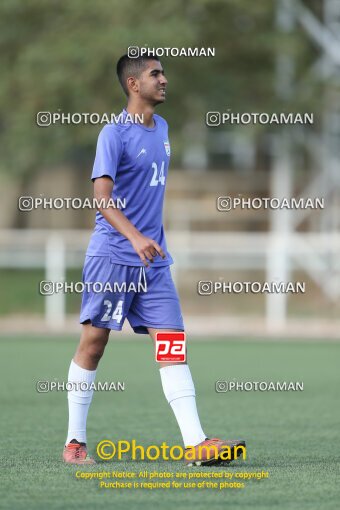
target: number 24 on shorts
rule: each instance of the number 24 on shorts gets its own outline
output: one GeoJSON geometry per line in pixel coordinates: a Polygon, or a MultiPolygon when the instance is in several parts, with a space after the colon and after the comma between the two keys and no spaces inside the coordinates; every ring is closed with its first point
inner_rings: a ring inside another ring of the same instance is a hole
{"type": "Polygon", "coordinates": [[[116,307],[111,315],[112,308],[113,306],[111,301],[109,300],[105,300],[103,305],[107,307],[105,312],[101,319],[102,322],[106,322],[110,321],[110,319],[117,321],[119,325],[121,321],[123,316],[123,305],[124,301],[123,300],[119,300],[116,307]]]}

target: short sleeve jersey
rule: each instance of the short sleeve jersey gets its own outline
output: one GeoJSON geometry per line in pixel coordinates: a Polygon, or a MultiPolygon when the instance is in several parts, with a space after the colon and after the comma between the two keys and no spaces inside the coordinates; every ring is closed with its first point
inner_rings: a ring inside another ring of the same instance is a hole
{"type": "MultiPolygon", "coordinates": [[[[113,201],[126,205],[122,211],[134,226],[144,235],[154,240],[159,244],[166,255],[165,260],[159,256],[155,257],[153,266],[165,266],[174,263],[167,249],[162,220],[164,196],[170,157],[170,147],[168,137],[168,127],[166,121],[154,113],[154,128],[149,128],[137,123],[132,122],[124,109],[120,123],[106,125],[101,131],[98,138],[95,160],[91,180],[108,175],[114,182],[112,197],[113,201]]],[[[87,255],[94,256],[109,256],[113,263],[132,266],[143,266],[142,262],[129,241],[105,220],[100,212],[97,212],[95,228],[87,250],[87,255]]]]}

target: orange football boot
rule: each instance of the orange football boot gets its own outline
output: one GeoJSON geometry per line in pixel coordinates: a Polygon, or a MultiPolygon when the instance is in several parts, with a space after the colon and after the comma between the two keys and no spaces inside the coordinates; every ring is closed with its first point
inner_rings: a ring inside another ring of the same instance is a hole
{"type": "Polygon", "coordinates": [[[77,441],[76,439],[72,439],[64,448],[63,455],[63,459],[65,463],[83,465],[96,464],[95,460],[89,456],[87,452],[86,443],[82,443],[77,441]]]}
{"type": "Polygon", "coordinates": [[[236,447],[241,446],[245,447],[245,441],[241,440],[222,440],[218,438],[213,438],[211,439],[208,438],[194,447],[194,451],[190,448],[185,450],[188,452],[188,458],[184,457],[185,463],[188,467],[195,466],[201,466],[216,465],[222,462],[228,463],[241,455],[241,449],[236,449],[236,447]],[[228,453],[230,453],[231,458],[227,458],[229,457],[228,453]]]}

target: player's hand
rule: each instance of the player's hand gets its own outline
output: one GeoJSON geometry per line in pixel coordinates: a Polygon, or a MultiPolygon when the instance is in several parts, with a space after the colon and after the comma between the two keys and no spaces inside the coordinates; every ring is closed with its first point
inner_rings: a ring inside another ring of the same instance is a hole
{"type": "Polygon", "coordinates": [[[138,234],[135,238],[131,240],[131,244],[145,266],[149,268],[149,262],[153,263],[156,256],[159,255],[165,260],[166,256],[161,248],[156,241],[146,237],[142,234],[138,234]]]}

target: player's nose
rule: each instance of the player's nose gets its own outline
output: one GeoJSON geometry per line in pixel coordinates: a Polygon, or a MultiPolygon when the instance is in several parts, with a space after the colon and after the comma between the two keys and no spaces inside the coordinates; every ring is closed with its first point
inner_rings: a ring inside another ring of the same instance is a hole
{"type": "Polygon", "coordinates": [[[161,86],[165,86],[168,84],[168,80],[164,77],[166,76],[161,76],[160,83],[161,86]]]}

